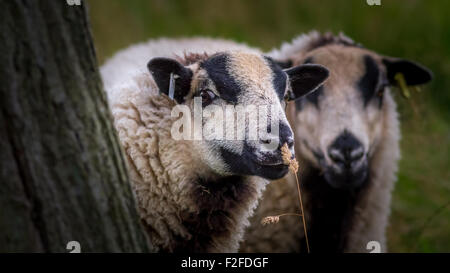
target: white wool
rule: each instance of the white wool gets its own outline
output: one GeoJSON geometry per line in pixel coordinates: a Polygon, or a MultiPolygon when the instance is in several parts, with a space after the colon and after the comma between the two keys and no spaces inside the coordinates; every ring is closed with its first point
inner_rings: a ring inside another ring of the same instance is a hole
{"type": "MultiPolygon", "coordinates": [[[[142,222],[146,224],[151,245],[155,251],[172,251],[175,245],[181,241],[188,240],[194,235],[182,223],[181,214],[197,214],[197,204],[191,192],[199,173],[206,173],[209,169],[203,165],[191,143],[187,141],[174,141],[170,135],[170,127],[173,122],[170,113],[174,103],[165,96],[158,95],[158,89],[151,75],[147,70],[147,62],[154,57],[168,57],[183,56],[185,52],[206,53],[210,54],[220,51],[237,50],[259,52],[244,45],[222,40],[215,40],[202,38],[192,39],[158,39],[135,45],[121,51],[105,63],[100,69],[110,108],[114,118],[114,124],[126,157],[133,191],[139,207],[139,212],[142,222]]],[[[268,181],[255,177],[245,177],[253,189],[252,196],[228,212],[229,216],[227,226],[230,230],[229,234],[212,238],[207,252],[236,252],[243,235],[245,227],[249,225],[248,219],[252,214],[268,181]]]]}
{"type": "Polygon", "coordinates": [[[338,36],[335,36],[330,33],[322,34],[319,32],[314,30],[306,34],[302,34],[294,38],[289,42],[284,42],[279,48],[275,48],[266,54],[276,60],[285,61],[300,53],[304,53],[310,45],[319,40],[325,35],[327,39],[339,40],[345,42],[349,44],[354,44],[360,46],[357,44],[350,38],[341,32],[338,36]]]}
{"type": "Polygon", "coordinates": [[[260,53],[257,49],[251,48],[247,45],[227,40],[206,38],[196,37],[198,38],[189,38],[175,39],[163,38],[151,40],[133,45],[116,53],[111,59],[107,60],[100,70],[106,91],[112,86],[116,86],[119,84],[128,82],[131,76],[140,73],[148,73],[147,64],[150,59],[156,57],[163,57],[174,58],[176,55],[182,57],[185,52],[191,52],[212,54],[221,51],[227,51],[236,50],[260,53]]]}
{"type": "Polygon", "coordinates": [[[300,35],[296,37],[289,42],[283,42],[279,48],[275,48],[266,54],[276,60],[286,60],[290,58],[294,55],[305,50],[305,48],[309,45],[311,41],[319,38],[321,34],[317,31],[312,31],[308,33],[300,35]]]}

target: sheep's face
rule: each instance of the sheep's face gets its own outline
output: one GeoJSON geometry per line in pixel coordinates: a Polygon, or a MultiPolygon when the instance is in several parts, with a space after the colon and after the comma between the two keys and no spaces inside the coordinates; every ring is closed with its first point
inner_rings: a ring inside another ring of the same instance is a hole
{"type": "MultiPolygon", "coordinates": [[[[285,175],[288,170],[281,157],[281,146],[286,143],[293,153],[293,134],[284,111],[287,101],[294,100],[316,89],[328,77],[328,71],[320,65],[306,65],[283,71],[272,59],[257,54],[240,52],[228,52],[207,56],[201,56],[200,60],[184,65],[172,59],[159,58],[151,60],[148,66],[160,90],[175,99],[178,109],[174,112],[190,113],[190,118],[184,120],[183,131],[189,128],[183,139],[192,140],[193,147],[198,153],[203,162],[216,173],[224,175],[255,175],[270,179],[276,179],[285,175]],[[172,82],[172,88],[170,88],[170,77],[175,78],[172,82]]],[[[180,132],[177,128],[172,131],[172,136],[180,132]]]]}
{"type": "Polygon", "coordinates": [[[424,84],[432,78],[430,72],[426,69],[409,61],[383,57],[365,49],[340,45],[331,45],[318,48],[297,59],[293,63],[313,63],[325,65],[330,71],[330,79],[315,92],[296,101],[296,140],[300,142],[297,151],[301,153],[302,157],[324,172],[324,176],[329,184],[336,188],[353,188],[360,187],[367,178],[370,159],[384,135],[384,124],[386,103],[383,103],[389,95],[388,86],[395,84],[394,76],[399,72],[405,76],[406,82],[410,85],[424,84]]]}

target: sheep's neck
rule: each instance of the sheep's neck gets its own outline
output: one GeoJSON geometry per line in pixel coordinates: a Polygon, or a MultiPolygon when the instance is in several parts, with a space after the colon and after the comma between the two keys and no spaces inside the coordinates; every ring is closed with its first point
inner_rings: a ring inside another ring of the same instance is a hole
{"type": "Polygon", "coordinates": [[[211,251],[210,246],[213,241],[225,240],[235,234],[242,224],[241,216],[244,211],[248,211],[250,204],[256,200],[258,195],[254,182],[241,176],[229,176],[211,180],[198,179],[194,184],[191,194],[198,204],[198,209],[195,213],[189,212],[183,213],[181,216],[184,226],[188,229],[192,236],[190,240],[179,243],[173,251],[180,251],[187,252],[191,251],[198,252],[204,252],[211,251]]]}
{"type": "Polygon", "coordinates": [[[309,196],[306,206],[308,216],[308,229],[309,241],[312,252],[344,252],[350,229],[352,225],[352,217],[356,205],[365,187],[357,190],[340,190],[332,188],[326,181],[320,170],[310,167],[301,178],[304,194],[309,196]]]}

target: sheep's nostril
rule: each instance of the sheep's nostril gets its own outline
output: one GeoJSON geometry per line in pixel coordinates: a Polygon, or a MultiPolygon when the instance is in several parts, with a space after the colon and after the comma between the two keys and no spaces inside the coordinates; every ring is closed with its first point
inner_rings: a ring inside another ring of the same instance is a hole
{"type": "Polygon", "coordinates": [[[292,131],[288,124],[282,123],[280,123],[279,136],[280,143],[279,144],[280,149],[286,143],[289,149],[291,149],[294,145],[294,139],[292,131]]]}
{"type": "Polygon", "coordinates": [[[344,162],[345,160],[344,155],[337,149],[330,149],[328,153],[329,156],[333,161],[337,163],[344,162]]]}
{"type": "Polygon", "coordinates": [[[269,139],[260,139],[260,143],[265,144],[270,144],[271,142],[271,140],[269,139]]]}
{"type": "Polygon", "coordinates": [[[364,155],[364,151],[362,147],[359,147],[354,150],[333,148],[329,149],[328,154],[330,159],[335,163],[349,167],[355,162],[359,161],[364,155]]]}
{"type": "Polygon", "coordinates": [[[360,160],[364,155],[364,147],[360,141],[352,134],[344,129],[344,132],[339,135],[328,148],[328,154],[331,160],[332,160],[336,163],[342,164],[347,167],[351,167],[354,163],[360,160]]]}
{"type": "Polygon", "coordinates": [[[288,137],[285,142],[287,144],[288,148],[292,148],[294,145],[294,141],[293,137],[288,137]]]}
{"type": "Polygon", "coordinates": [[[358,148],[354,150],[350,153],[350,160],[352,161],[356,161],[362,158],[364,154],[364,149],[361,147],[358,148]]]}

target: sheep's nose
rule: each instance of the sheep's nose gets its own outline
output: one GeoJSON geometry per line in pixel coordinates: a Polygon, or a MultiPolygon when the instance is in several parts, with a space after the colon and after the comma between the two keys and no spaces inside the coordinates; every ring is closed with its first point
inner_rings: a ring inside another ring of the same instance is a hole
{"type": "Polygon", "coordinates": [[[285,142],[290,150],[294,145],[294,140],[292,135],[290,136],[285,139],[284,138],[284,142],[283,145],[285,142]]]}
{"type": "Polygon", "coordinates": [[[363,157],[364,153],[364,148],[361,142],[352,134],[347,131],[345,131],[338,136],[328,148],[328,154],[331,160],[333,160],[336,164],[343,165],[347,168],[351,167],[353,162],[357,162],[363,157]]]}
{"type": "Polygon", "coordinates": [[[291,149],[294,145],[294,137],[292,131],[289,126],[286,125],[281,123],[280,126],[279,131],[280,129],[280,137],[279,135],[280,141],[280,148],[286,143],[289,149],[291,149]]]}

